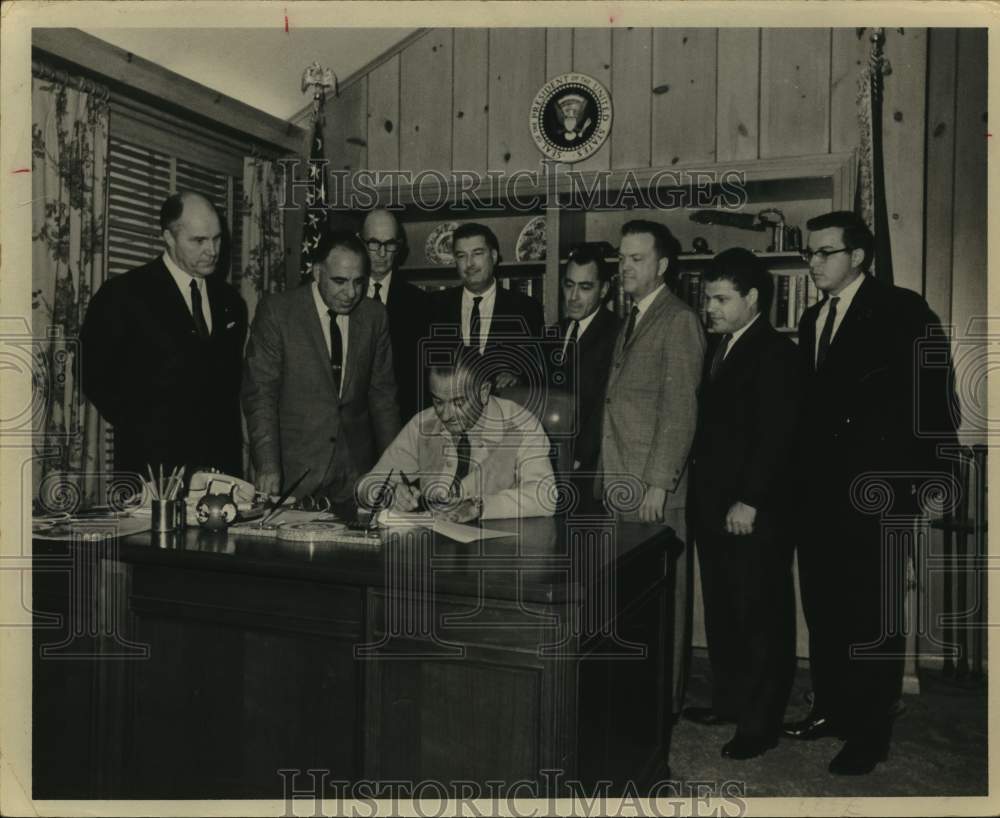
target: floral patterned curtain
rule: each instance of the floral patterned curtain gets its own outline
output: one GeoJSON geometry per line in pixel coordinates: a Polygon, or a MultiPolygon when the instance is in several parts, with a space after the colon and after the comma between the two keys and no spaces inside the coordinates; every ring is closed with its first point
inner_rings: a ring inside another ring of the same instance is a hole
{"type": "Polygon", "coordinates": [[[34,63],[32,87],[32,321],[35,404],[39,409],[35,419],[33,446],[36,459],[33,477],[35,495],[47,495],[45,485],[58,486],[59,505],[102,503],[100,475],[110,468],[104,457],[104,424],[94,407],[83,397],[78,377],[77,340],[90,297],[105,278],[106,179],[109,138],[108,90],[89,81],[74,78],[34,63]]]}
{"type": "Polygon", "coordinates": [[[284,219],[278,203],[278,184],[275,174],[275,162],[257,157],[245,157],[244,162],[242,222],[242,259],[240,280],[235,283],[247,305],[250,320],[252,320],[257,304],[265,294],[284,290],[285,281],[284,219]]]}

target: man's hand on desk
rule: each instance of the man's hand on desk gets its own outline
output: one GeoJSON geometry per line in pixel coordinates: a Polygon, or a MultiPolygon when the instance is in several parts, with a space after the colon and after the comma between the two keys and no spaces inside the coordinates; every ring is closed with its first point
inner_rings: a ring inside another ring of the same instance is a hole
{"type": "Polygon", "coordinates": [[[666,497],[666,492],[663,488],[652,486],[646,486],[645,496],[639,509],[639,520],[646,523],[662,523],[664,519],[664,508],[666,497]]]}
{"type": "Polygon", "coordinates": [[[393,489],[391,507],[394,510],[406,512],[415,511],[419,509],[421,503],[422,495],[420,490],[417,486],[411,487],[401,482],[394,484],[393,489]]]}
{"type": "Polygon", "coordinates": [[[255,489],[260,494],[278,497],[281,493],[281,472],[277,469],[261,469],[255,476],[255,489]]]}
{"type": "Polygon", "coordinates": [[[444,511],[434,511],[435,518],[450,522],[463,523],[473,521],[479,519],[482,513],[482,502],[481,498],[472,498],[462,501],[456,505],[444,511]]]}

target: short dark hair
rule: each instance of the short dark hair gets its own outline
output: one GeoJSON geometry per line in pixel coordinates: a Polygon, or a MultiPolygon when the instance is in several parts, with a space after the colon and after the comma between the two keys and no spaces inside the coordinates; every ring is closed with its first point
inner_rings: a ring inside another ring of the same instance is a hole
{"type": "Polygon", "coordinates": [[[487,360],[480,355],[477,349],[465,346],[458,342],[440,342],[433,345],[428,351],[429,373],[441,377],[450,377],[464,371],[469,375],[471,387],[477,391],[482,384],[490,381],[488,367],[484,365],[487,360]]]}
{"type": "Polygon", "coordinates": [[[480,223],[469,222],[461,224],[453,233],[453,246],[458,240],[476,237],[482,237],[486,242],[490,249],[497,253],[499,259],[499,243],[495,234],[489,227],[480,223]]]}
{"type": "Polygon", "coordinates": [[[220,216],[217,209],[211,200],[199,193],[188,191],[179,191],[168,196],[161,207],[160,214],[160,223],[161,231],[173,230],[183,214],[185,201],[195,198],[200,199],[213,209],[219,219],[221,225],[224,220],[220,216]]]}
{"type": "Polygon", "coordinates": [[[649,220],[637,219],[626,222],[621,229],[622,238],[627,235],[646,234],[652,235],[658,258],[668,258],[668,269],[665,278],[674,279],[677,275],[677,258],[681,251],[680,243],[665,225],[649,220]]]}
{"type": "Polygon", "coordinates": [[[370,273],[370,260],[365,245],[357,235],[349,230],[337,229],[324,231],[315,252],[310,256],[315,263],[321,263],[325,261],[333,250],[339,248],[353,252],[361,258],[363,266],[363,275],[367,277],[370,273]]]}
{"type": "Polygon", "coordinates": [[[755,288],[758,293],[758,309],[765,317],[769,315],[774,289],[773,279],[762,259],[749,250],[739,247],[733,247],[718,253],[709,263],[703,274],[703,282],[710,282],[728,280],[741,295],[746,296],[751,289],[755,288]]]}
{"type": "Polygon", "coordinates": [[[610,283],[613,273],[612,266],[607,260],[608,256],[613,254],[613,249],[604,242],[589,242],[576,245],[568,252],[566,268],[572,263],[581,266],[591,264],[597,265],[598,277],[601,283],[610,283]]]}
{"type": "Polygon", "coordinates": [[[860,216],[851,211],[833,211],[807,220],[807,230],[816,231],[831,228],[841,228],[843,232],[843,240],[846,247],[851,250],[860,249],[865,253],[860,269],[868,271],[874,256],[874,237],[868,226],[860,216]]]}

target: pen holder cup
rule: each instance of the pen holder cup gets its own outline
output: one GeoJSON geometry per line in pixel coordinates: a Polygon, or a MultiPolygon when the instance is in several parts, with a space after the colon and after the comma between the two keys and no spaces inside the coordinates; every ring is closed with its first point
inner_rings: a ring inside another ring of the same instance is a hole
{"type": "Polygon", "coordinates": [[[183,529],[186,525],[186,504],[184,500],[164,500],[152,499],[152,531],[159,533],[168,532],[183,529]]]}

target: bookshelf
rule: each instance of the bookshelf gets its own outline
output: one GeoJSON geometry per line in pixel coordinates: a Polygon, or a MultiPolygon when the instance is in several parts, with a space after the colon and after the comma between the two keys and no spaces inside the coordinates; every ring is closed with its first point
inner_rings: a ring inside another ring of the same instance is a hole
{"type": "MultiPolygon", "coordinates": [[[[773,208],[782,211],[786,225],[804,230],[807,219],[832,209],[851,209],[857,164],[853,152],[741,162],[604,172],[580,172],[577,188],[561,174],[556,185],[544,187],[521,183],[509,200],[495,195],[496,186],[449,190],[398,187],[379,195],[380,204],[394,206],[407,233],[409,252],[399,270],[405,278],[429,291],[458,285],[459,280],[453,265],[433,263],[424,250],[428,238],[441,223],[478,221],[490,227],[499,238],[501,261],[496,274],[501,286],[518,289],[541,301],[547,322],[553,323],[559,319],[559,280],[562,263],[572,246],[581,242],[605,242],[617,248],[622,224],[631,219],[650,219],[667,225],[686,251],[679,259],[678,292],[701,313],[700,270],[718,251],[735,246],[746,247],[765,259],[776,284],[771,318],[776,328],[794,335],[798,317],[818,296],[807,274],[809,268],[796,251],[776,252],[770,246],[772,232],[748,230],[724,224],[707,224],[690,220],[691,214],[700,209],[724,209],[754,215],[773,208]],[[677,200],[677,206],[651,208],[628,206],[578,207],[572,197],[582,188],[598,185],[610,193],[638,189],[657,193],[657,201],[677,200]],[[548,249],[544,259],[522,262],[514,261],[517,238],[528,221],[544,217],[548,249]],[[737,207],[721,208],[711,200],[724,185],[706,185],[693,197],[694,188],[676,183],[681,178],[731,179],[738,174],[742,199],[737,207]],[[710,252],[691,252],[695,238],[703,240],[710,252]],[[469,207],[469,194],[485,198],[482,207],[469,207]],[[535,196],[537,206],[522,207],[535,196]],[[430,198],[438,202],[433,208],[425,206],[430,198]]],[[[623,293],[617,293],[616,308],[624,309],[623,293]]]]}

